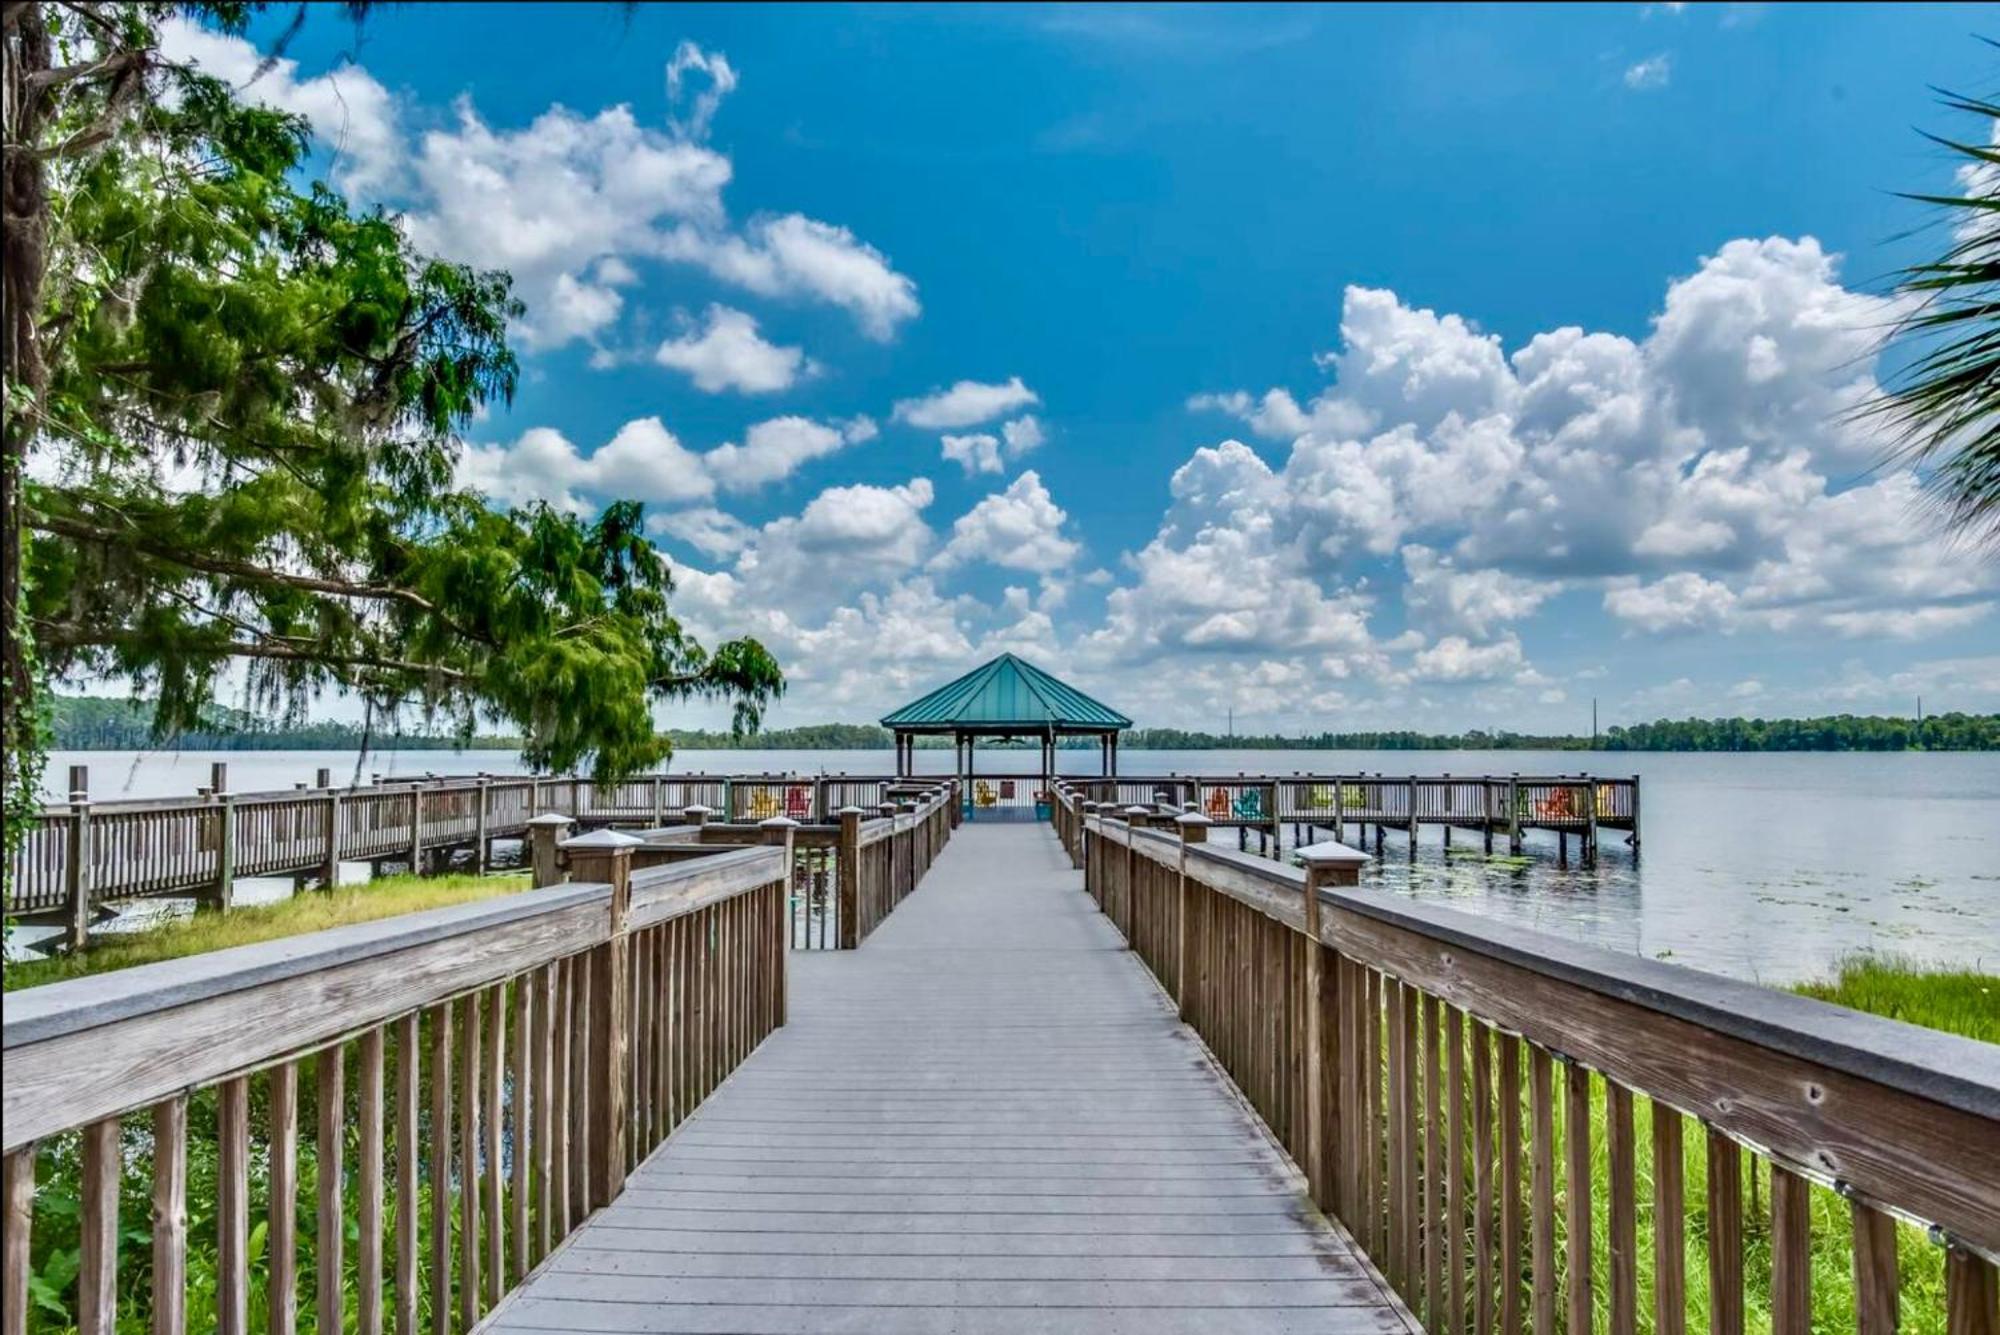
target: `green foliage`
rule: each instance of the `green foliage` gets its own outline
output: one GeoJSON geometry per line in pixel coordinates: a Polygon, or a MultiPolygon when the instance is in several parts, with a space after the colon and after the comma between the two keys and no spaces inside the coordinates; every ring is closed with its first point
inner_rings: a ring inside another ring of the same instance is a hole
{"type": "Polygon", "coordinates": [[[1885,419],[1897,433],[1899,458],[1928,468],[1927,486],[1951,527],[1991,547],[2000,543],[2000,149],[1991,142],[1990,128],[2000,116],[2000,102],[1946,94],[1946,107],[1972,117],[1978,138],[1968,142],[1927,134],[1961,163],[1959,193],[1908,196],[1934,208],[1948,242],[1940,256],[1902,271],[1899,292],[1911,302],[1895,334],[1914,354],[1883,398],[1866,410],[1885,419]]]}
{"type": "Polygon", "coordinates": [[[1931,968],[1893,956],[1859,953],[1839,960],[1831,977],[1794,985],[1793,991],[1850,1008],[1991,1043],[2000,1044],[2000,976],[1971,969],[1931,968]]]}
{"type": "MultiPolygon", "coordinates": [[[[357,212],[323,184],[302,184],[307,132],[298,117],[240,103],[227,85],[160,57],[154,28],[165,8],[132,4],[40,9],[9,31],[9,55],[39,73],[58,61],[112,61],[113,72],[56,80],[7,135],[43,148],[37,344],[8,363],[8,546],[35,530],[16,604],[34,644],[9,645],[10,706],[32,694],[29,647],[54,674],[122,675],[153,701],[154,740],[201,727],[225,665],[248,662],[250,708],[295,724],[321,691],[349,690],[379,712],[409,708],[463,739],[485,718],[519,730],[529,764],[609,778],[658,763],[671,749],[653,725],[653,706],[698,697],[731,701],[738,729],[753,729],[784,681],[769,653],[748,639],[704,650],[671,615],[672,572],[644,535],[640,506],[617,502],[589,521],[540,506],[505,514],[451,487],[460,432],[484,406],[510,400],[520,374],[506,328],[522,311],[507,275],[421,257],[382,212],[357,212]]],[[[245,6],[191,6],[222,27],[241,27],[245,6]]],[[[17,225],[10,196],[9,255],[34,237],[17,225]]],[[[10,796],[34,789],[9,761],[10,796]]]]}

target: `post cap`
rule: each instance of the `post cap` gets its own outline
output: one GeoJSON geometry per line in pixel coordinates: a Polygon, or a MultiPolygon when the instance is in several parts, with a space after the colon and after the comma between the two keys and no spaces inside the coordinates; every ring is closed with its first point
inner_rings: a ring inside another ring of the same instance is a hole
{"type": "Polygon", "coordinates": [[[713,808],[705,804],[699,802],[688,804],[682,808],[684,813],[695,813],[706,815],[712,812],[713,808]]]}
{"type": "Polygon", "coordinates": [[[608,828],[602,828],[561,842],[559,846],[566,850],[600,851],[625,849],[643,844],[644,840],[636,835],[608,828]]]}
{"type": "Polygon", "coordinates": [[[1122,812],[1129,817],[1136,816],[1144,817],[1151,814],[1151,809],[1144,805],[1135,803],[1125,807],[1122,812]]]}
{"type": "Polygon", "coordinates": [[[1182,827],[1197,826],[1208,826],[1213,824],[1211,819],[1197,810],[1185,810],[1174,818],[1176,823],[1182,827]]]}
{"type": "Polygon", "coordinates": [[[575,823],[571,817],[554,812],[546,812],[531,818],[525,822],[530,827],[553,828],[565,828],[575,823]]]}
{"type": "Polygon", "coordinates": [[[1372,860],[1370,855],[1335,841],[1324,841],[1295,849],[1294,856],[1308,868],[1322,869],[1335,868],[1359,868],[1372,860]]]}
{"type": "Polygon", "coordinates": [[[761,820],[758,824],[761,829],[789,829],[798,827],[800,823],[794,818],[783,815],[778,815],[761,820]]]}
{"type": "Polygon", "coordinates": [[[844,817],[850,815],[863,816],[867,814],[866,809],[851,803],[839,808],[836,814],[844,817]]]}

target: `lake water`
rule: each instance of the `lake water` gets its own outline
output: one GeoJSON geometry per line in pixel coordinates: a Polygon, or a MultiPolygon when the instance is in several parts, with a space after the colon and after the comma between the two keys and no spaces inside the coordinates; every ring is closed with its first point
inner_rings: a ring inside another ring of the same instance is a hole
{"type": "MultiPolygon", "coordinates": [[[[1608,833],[1596,868],[1557,868],[1552,835],[1530,837],[1530,866],[1495,865],[1465,853],[1478,842],[1461,834],[1456,857],[1446,858],[1437,829],[1425,830],[1414,867],[1395,831],[1365,883],[1612,948],[1775,983],[1816,975],[1849,951],[1875,950],[2000,972],[2000,754],[1697,754],[1481,752],[1122,752],[1119,768],[1129,774],[1343,773],[1426,774],[1589,773],[1641,776],[1644,855],[1635,861],[1619,834],[1608,833]]],[[[88,764],[93,798],[187,795],[208,781],[210,761],[225,761],[235,792],[291,788],[325,766],[344,784],[358,772],[354,752],[58,752],[47,769],[52,797],[73,763],[88,764]]],[[[674,757],[674,772],[886,773],[894,767],[890,752],[682,751],[674,757]]],[[[441,773],[522,773],[514,752],[405,751],[374,753],[359,767],[362,782],[441,773]]],[[[1038,753],[1028,748],[979,752],[981,774],[1031,773],[1038,753]]],[[[1063,773],[1096,774],[1095,750],[1059,753],[1063,773]]],[[[920,772],[948,773],[951,751],[918,751],[920,772]]],[[[285,893],[288,882],[243,886],[244,899],[285,893]]]]}

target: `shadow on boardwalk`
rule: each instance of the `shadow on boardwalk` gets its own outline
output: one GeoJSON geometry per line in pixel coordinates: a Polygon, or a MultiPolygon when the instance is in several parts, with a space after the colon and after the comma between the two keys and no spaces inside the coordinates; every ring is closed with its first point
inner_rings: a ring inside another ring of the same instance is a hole
{"type": "Polygon", "coordinates": [[[510,1332],[1131,1332],[1405,1332],[1413,1327],[1348,1241],[1307,1204],[1301,1181],[1086,895],[1046,825],[972,825],[959,829],[920,888],[858,953],[792,956],[791,1019],[633,1175],[623,1196],[586,1226],[491,1318],[491,1329],[510,1332]]]}

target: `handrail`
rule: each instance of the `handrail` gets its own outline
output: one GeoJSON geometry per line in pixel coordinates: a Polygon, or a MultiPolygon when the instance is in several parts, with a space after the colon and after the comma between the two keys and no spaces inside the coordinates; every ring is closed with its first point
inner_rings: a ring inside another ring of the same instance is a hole
{"type": "Polygon", "coordinates": [[[1574,1322],[1589,1322],[1593,1267],[1577,1265],[1575,1248],[1590,1247],[1591,1194],[1609,1192],[1612,1330],[1637,1300],[1635,1202],[1653,1195],[1655,1291],[1681,1298],[1683,1116],[1712,1184],[1697,1247],[1708,1253],[1717,1317],[1732,1331],[1744,1297],[1742,1154],[1769,1168],[1771,1285],[1776,1330],[1805,1329],[1808,1193],[1830,1187],[1849,1202],[1864,1333],[1891,1328],[1898,1270],[1894,1216],[1927,1226],[1946,1241],[1946,1282],[1953,1323],[1990,1321],[2000,1249],[2000,1048],[1664,962],[1617,954],[1432,904],[1327,885],[1320,873],[1202,843],[1200,824],[1171,833],[1085,810],[1076,789],[1059,792],[1057,825],[1098,901],[1307,1172],[1316,1201],[1339,1216],[1431,1330],[1456,1330],[1472,1302],[1500,1302],[1519,1319],[1527,1297],[1551,1320],[1558,1287],[1555,1176],[1567,1172],[1564,1289],[1574,1322]],[[1652,1110],[1654,1177],[1635,1173],[1634,1104],[1652,1110]],[[1591,1167],[1591,1136],[1609,1137],[1611,1172],[1591,1167]],[[1506,1281],[1526,1272],[1531,1294],[1506,1281]]]}

